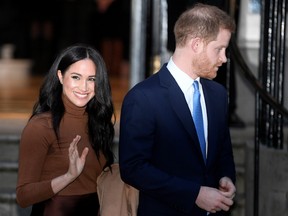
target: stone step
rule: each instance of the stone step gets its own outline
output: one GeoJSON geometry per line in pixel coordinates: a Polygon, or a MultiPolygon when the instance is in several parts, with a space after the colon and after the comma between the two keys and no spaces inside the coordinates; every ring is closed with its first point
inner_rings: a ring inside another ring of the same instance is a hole
{"type": "Polygon", "coordinates": [[[14,162],[8,161],[9,162],[4,161],[0,161],[0,172],[17,172],[18,170],[18,162],[14,162]]]}
{"type": "Polygon", "coordinates": [[[29,216],[31,212],[31,207],[23,208],[19,207],[16,201],[16,195],[15,190],[7,189],[7,188],[5,189],[1,189],[0,194],[0,215],[3,216],[29,216]]]}
{"type": "Polygon", "coordinates": [[[9,143],[18,144],[20,140],[20,135],[18,134],[10,134],[6,133],[8,134],[0,134],[0,145],[2,144],[9,143]]]}
{"type": "Polygon", "coordinates": [[[3,216],[28,216],[30,215],[31,207],[27,208],[22,209],[24,208],[19,207],[16,201],[16,188],[17,180],[18,162],[5,161],[1,161],[0,164],[0,215],[3,216]]]}
{"type": "MultiPolygon", "coordinates": [[[[18,209],[18,206],[16,202],[16,195],[14,191],[1,189],[0,198],[0,215],[3,216],[20,216],[18,209]]],[[[25,215],[20,215],[23,216],[25,215]]]]}
{"type": "Polygon", "coordinates": [[[18,135],[14,135],[8,134],[10,135],[0,135],[0,150],[1,148],[0,155],[0,162],[2,161],[9,162],[13,162],[18,161],[19,144],[20,138],[18,135]]]}
{"type": "Polygon", "coordinates": [[[14,203],[15,201],[15,191],[17,182],[18,162],[19,141],[20,139],[19,135],[9,134],[3,134],[1,135],[0,136],[0,150],[1,148],[0,155],[0,203],[7,202],[5,203],[9,203],[12,201],[9,199],[14,199],[14,203]]]}
{"type": "Polygon", "coordinates": [[[1,148],[0,155],[0,215],[7,216],[20,216],[17,203],[16,202],[16,186],[17,182],[18,160],[18,152],[20,136],[13,134],[6,133],[0,135],[0,150],[1,148]]]}
{"type": "Polygon", "coordinates": [[[246,198],[245,200],[246,194],[245,192],[246,188],[245,182],[246,174],[245,166],[246,160],[246,147],[248,142],[254,141],[254,127],[250,126],[246,126],[246,127],[241,129],[233,128],[230,129],[231,137],[232,144],[234,157],[236,168],[236,188],[237,188],[234,206],[232,212],[231,211],[231,216],[245,216],[246,202],[246,198]]]}
{"type": "Polygon", "coordinates": [[[16,198],[16,194],[15,189],[13,190],[14,189],[1,188],[0,199],[0,203],[11,203],[15,202],[16,198]]]}
{"type": "Polygon", "coordinates": [[[17,162],[12,162],[0,161],[0,190],[5,189],[10,189],[15,190],[17,182],[17,178],[18,164],[17,162]]]}

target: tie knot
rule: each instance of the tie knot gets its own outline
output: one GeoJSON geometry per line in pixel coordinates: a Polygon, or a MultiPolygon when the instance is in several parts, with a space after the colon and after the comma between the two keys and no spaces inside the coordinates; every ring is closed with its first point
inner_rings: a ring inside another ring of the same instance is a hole
{"type": "Polygon", "coordinates": [[[194,90],[197,91],[199,90],[199,86],[198,81],[194,81],[193,84],[194,90]]]}

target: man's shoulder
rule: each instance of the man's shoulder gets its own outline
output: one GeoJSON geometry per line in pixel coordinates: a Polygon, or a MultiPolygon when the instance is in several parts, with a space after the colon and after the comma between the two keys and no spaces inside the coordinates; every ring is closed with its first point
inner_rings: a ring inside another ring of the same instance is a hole
{"type": "Polygon", "coordinates": [[[152,74],[146,78],[135,85],[134,88],[149,88],[153,86],[157,87],[158,86],[163,82],[163,79],[167,79],[169,75],[170,76],[172,77],[168,70],[166,66],[168,64],[164,64],[158,71],[152,74]]]}

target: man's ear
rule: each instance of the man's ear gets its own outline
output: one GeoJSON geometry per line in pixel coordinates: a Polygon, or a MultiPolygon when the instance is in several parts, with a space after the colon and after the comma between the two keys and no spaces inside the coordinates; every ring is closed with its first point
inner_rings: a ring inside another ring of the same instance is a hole
{"type": "Polygon", "coordinates": [[[196,38],[192,38],[190,42],[191,46],[191,49],[196,53],[200,52],[202,49],[203,45],[203,41],[198,37],[196,38]]]}
{"type": "Polygon", "coordinates": [[[61,84],[63,84],[63,76],[60,69],[59,71],[58,69],[57,74],[58,78],[61,84]]]}

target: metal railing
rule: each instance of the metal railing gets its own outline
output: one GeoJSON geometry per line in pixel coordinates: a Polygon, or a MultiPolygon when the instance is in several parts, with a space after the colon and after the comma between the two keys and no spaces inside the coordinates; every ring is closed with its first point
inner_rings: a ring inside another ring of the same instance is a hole
{"type": "Polygon", "coordinates": [[[288,117],[288,110],[271,95],[264,89],[260,81],[256,78],[246,62],[237,44],[235,37],[232,37],[230,43],[231,41],[231,53],[233,58],[241,70],[239,71],[241,74],[252,88],[257,92],[264,101],[269,104],[280,113],[286,117],[287,119],[288,117]]]}
{"type": "Polygon", "coordinates": [[[260,145],[264,145],[271,148],[279,149],[283,149],[283,120],[288,118],[288,111],[283,105],[284,85],[283,87],[285,70],[285,56],[286,24],[287,0],[262,0],[261,7],[261,28],[260,49],[259,78],[255,77],[247,65],[242,56],[237,45],[235,38],[232,38],[231,42],[233,59],[237,62],[241,69],[240,71],[243,76],[256,92],[255,129],[254,160],[254,216],[259,216],[259,177],[260,149],[260,145]]]}

